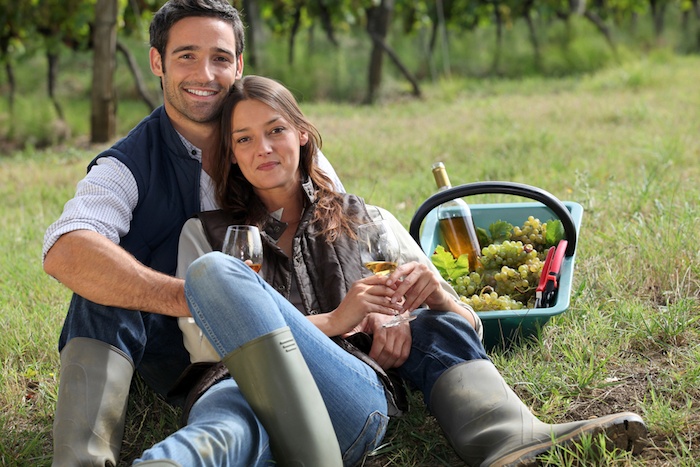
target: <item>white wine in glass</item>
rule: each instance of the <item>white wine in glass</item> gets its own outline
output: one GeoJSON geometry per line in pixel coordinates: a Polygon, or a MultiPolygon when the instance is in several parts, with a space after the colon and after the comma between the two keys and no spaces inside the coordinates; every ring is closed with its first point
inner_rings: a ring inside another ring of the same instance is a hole
{"type": "Polygon", "coordinates": [[[385,261],[368,261],[363,265],[368,269],[374,274],[379,275],[388,275],[392,273],[398,266],[397,262],[385,261]]]}
{"type": "Polygon", "coordinates": [[[237,258],[243,261],[257,273],[262,268],[263,252],[262,241],[259,230],[256,226],[248,225],[232,225],[227,228],[226,234],[222,248],[222,252],[229,255],[237,258]]]}
{"type": "MultiPolygon", "coordinates": [[[[400,260],[400,244],[387,220],[379,220],[377,221],[359,225],[357,231],[360,256],[363,265],[374,274],[379,275],[389,275],[397,268],[400,260]]],[[[404,316],[397,314],[392,320],[384,324],[383,327],[391,327],[415,319],[415,316],[408,315],[404,316]]]]}

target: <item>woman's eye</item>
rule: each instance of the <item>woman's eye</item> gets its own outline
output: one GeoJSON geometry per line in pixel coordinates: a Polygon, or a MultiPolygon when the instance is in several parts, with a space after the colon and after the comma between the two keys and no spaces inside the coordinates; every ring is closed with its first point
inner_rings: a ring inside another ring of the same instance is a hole
{"type": "Polygon", "coordinates": [[[275,127],[277,128],[273,128],[271,131],[272,134],[281,133],[284,131],[285,131],[285,127],[275,127]]]}
{"type": "Polygon", "coordinates": [[[236,144],[241,144],[246,142],[250,140],[249,139],[248,137],[242,137],[235,140],[236,144]]]}

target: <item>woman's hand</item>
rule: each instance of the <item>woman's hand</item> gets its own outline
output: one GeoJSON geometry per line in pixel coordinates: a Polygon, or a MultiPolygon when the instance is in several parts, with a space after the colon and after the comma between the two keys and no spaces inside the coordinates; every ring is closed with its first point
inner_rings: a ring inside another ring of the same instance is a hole
{"type": "Polygon", "coordinates": [[[357,328],[360,323],[370,314],[377,314],[386,315],[390,318],[403,311],[400,302],[392,302],[391,298],[394,293],[393,289],[386,285],[386,276],[372,275],[357,281],[352,285],[344,299],[336,309],[329,313],[310,316],[309,319],[328,336],[343,335],[357,328]]]}
{"type": "Polygon", "coordinates": [[[424,304],[433,309],[452,310],[452,299],[441,286],[438,278],[433,271],[424,264],[416,262],[409,262],[399,266],[386,280],[386,285],[394,289],[391,299],[392,303],[402,303],[404,311],[411,312],[424,304]]]}

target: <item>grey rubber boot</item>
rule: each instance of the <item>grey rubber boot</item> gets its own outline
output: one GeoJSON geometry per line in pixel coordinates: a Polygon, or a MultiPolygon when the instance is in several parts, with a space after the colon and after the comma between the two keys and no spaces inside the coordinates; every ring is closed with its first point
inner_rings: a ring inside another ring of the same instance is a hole
{"type": "Polygon", "coordinates": [[[269,436],[273,455],[278,465],[300,467],[339,467],[343,465],[339,445],[323,399],[289,328],[285,327],[267,334],[247,343],[224,357],[223,361],[269,436]]]}
{"type": "Polygon", "coordinates": [[[53,467],[99,466],[116,465],[122,441],[129,391],[134,369],[133,363],[124,353],[109,344],[90,338],[72,338],[61,351],[61,370],[57,404],[53,428],[53,442],[54,448],[53,467]]]}
{"type": "Polygon", "coordinates": [[[639,416],[633,413],[620,413],[582,421],[559,424],[546,424],[537,419],[528,408],[508,386],[492,363],[486,360],[476,360],[457,365],[449,369],[439,377],[432,390],[430,398],[431,410],[459,457],[471,466],[537,466],[536,457],[558,444],[563,445],[577,441],[583,433],[595,436],[603,432],[612,444],[607,446],[638,453],[643,449],[647,432],[645,424],[639,416]]]}

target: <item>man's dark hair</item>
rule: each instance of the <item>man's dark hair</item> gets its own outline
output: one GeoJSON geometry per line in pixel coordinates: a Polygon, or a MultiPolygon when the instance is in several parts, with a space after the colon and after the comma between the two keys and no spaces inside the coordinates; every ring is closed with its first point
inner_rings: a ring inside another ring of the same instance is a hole
{"type": "Polygon", "coordinates": [[[235,49],[237,59],[243,53],[244,45],[244,27],[238,11],[225,0],[170,0],[157,11],[152,20],[149,28],[150,38],[150,45],[157,50],[162,57],[164,56],[170,30],[175,23],[182,19],[190,17],[211,17],[220,19],[231,24],[236,41],[235,49]]]}

